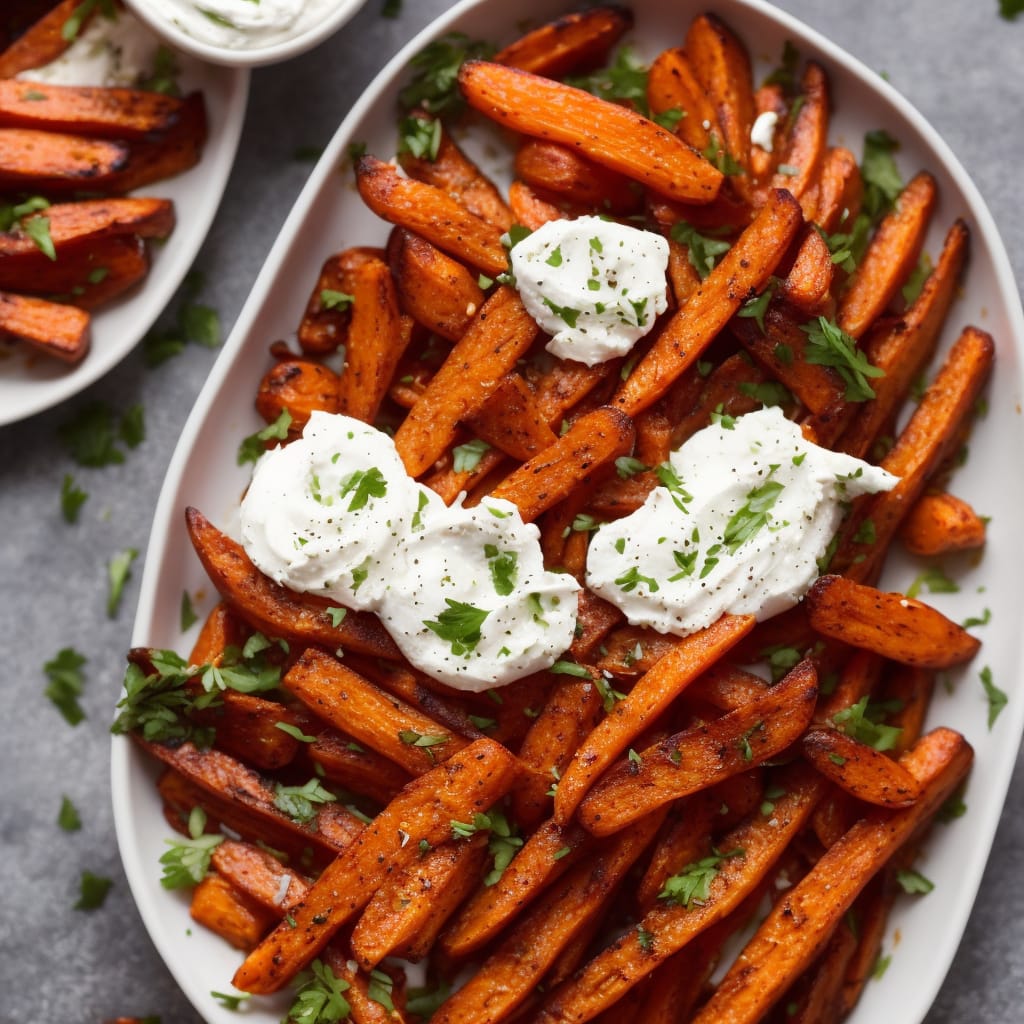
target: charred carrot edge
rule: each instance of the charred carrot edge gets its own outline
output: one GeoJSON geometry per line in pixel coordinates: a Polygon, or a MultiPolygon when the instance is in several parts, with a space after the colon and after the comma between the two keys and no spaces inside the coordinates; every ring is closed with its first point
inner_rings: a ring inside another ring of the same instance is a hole
{"type": "Polygon", "coordinates": [[[80,4],[80,0],[63,0],[33,24],[16,40],[0,53],[0,78],[13,78],[19,74],[44,65],[56,59],[70,44],[70,40],[64,39],[62,31],[67,20],[80,4]]]}
{"type": "Polygon", "coordinates": [[[68,363],[77,363],[88,353],[90,342],[90,319],[88,313],[74,307],[37,298],[0,292],[0,336],[7,335],[18,339],[39,351],[68,363]]]}
{"type": "Polygon", "coordinates": [[[813,729],[804,735],[802,742],[803,753],[817,770],[853,796],[873,805],[893,808],[908,806],[920,796],[920,787],[914,777],[891,758],[845,734],[832,729],[813,729]]]}
{"type": "Polygon", "coordinates": [[[267,423],[275,423],[286,409],[289,415],[288,438],[294,438],[300,435],[313,412],[318,411],[333,413],[338,411],[340,398],[341,382],[337,373],[321,364],[304,359],[286,359],[275,363],[261,379],[255,402],[256,409],[267,423]]]}

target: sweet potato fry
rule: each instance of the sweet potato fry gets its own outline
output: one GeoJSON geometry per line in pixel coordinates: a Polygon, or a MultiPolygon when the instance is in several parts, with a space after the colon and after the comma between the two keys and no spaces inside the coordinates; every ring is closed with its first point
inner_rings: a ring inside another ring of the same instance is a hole
{"type": "Polygon", "coordinates": [[[570,145],[594,162],[619,172],[671,199],[706,203],[714,199],[722,182],[722,173],[691,151],[681,140],[639,114],[575,88],[499,64],[480,61],[466,61],[459,71],[459,86],[471,106],[506,127],[534,137],[570,145]]]}
{"type": "Polygon", "coordinates": [[[647,98],[652,114],[660,115],[677,110],[686,113],[677,124],[676,133],[688,144],[700,153],[708,148],[712,132],[720,139],[722,134],[718,121],[718,112],[695,75],[687,55],[682,48],[670,48],[661,52],[652,63],[648,74],[647,98]]]}
{"type": "Polygon", "coordinates": [[[574,753],[571,763],[562,776],[555,795],[555,820],[565,823],[570,819],[593,783],[626,748],[630,742],[648,728],[679,694],[705,670],[717,661],[753,628],[755,617],[724,615],[716,623],[679,641],[676,646],[639,679],[625,699],[616,703],[610,715],[603,719],[574,753]]]}
{"type": "Polygon", "coordinates": [[[365,970],[372,970],[387,956],[406,956],[409,947],[428,948],[442,926],[476,884],[487,856],[487,834],[480,832],[464,840],[447,841],[427,852],[407,866],[404,871],[389,880],[374,894],[353,929],[351,943],[353,956],[365,970]],[[430,936],[423,935],[429,929],[430,936]]]}
{"type": "Polygon", "coordinates": [[[754,220],[686,304],[664,327],[653,345],[620,388],[613,403],[629,415],[634,415],[661,397],[684,371],[696,361],[743,301],[762,288],[781,259],[797,231],[802,218],[798,204],[787,192],[776,190],[754,220]]]}
{"type": "Polygon", "coordinates": [[[968,503],[946,492],[923,495],[916,503],[904,522],[900,534],[904,547],[913,554],[924,556],[933,556],[955,551],[968,550],[983,547],[986,537],[986,523],[968,503]]]}
{"type": "Polygon", "coordinates": [[[520,461],[527,461],[557,441],[557,436],[546,422],[536,398],[517,372],[505,376],[497,388],[477,411],[467,418],[467,423],[478,437],[520,461]]]}
{"type": "Polygon", "coordinates": [[[19,128],[0,128],[0,189],[22,191],[28,188],[43,192],[77,191],[106,191],[118,172],[128,165],[129,151],[124,144],[110,140],[92,139],[79,135],[19,128]]]}
{"type": "Polygon", "coordinates": [[[926,172],[919,172],[900,193],[896,206],[880,224],[839,302],[836,320],[839,326],[854,338],[860,338],[871,324],[888,305],[917,262],[935,203],[937,190],[934,179],[926,172]]]}
{"type": "Polygon", "coordinates": [[[352,273],[353,308],[347,338],[345,367],[340,375],[337,412],[369,423],[374,421],[410,335],[402,326],[397,295],[389,267],[384,261],[370,259],[352,273]]]}
{"type": "Polygon", "coordinates": [[[841,576],[827,575],[819,578],[807,593],[804,602],[809,611],[811,624],[821,634],[879,654],[903,664],[929,668],[945,668],[968,661],[980,647],[980,642],[959,626],[928,605],[899,593],[884,593],[841,576]]]}
{"type": "Polygon", "coordinates": [[[299,436],[314,411],[334,413],[339,411],[339,398],[341,386],[338,374],[326,366],[305,359],[290,359],[276,362],[261,380],[255,402],[257,411],[269,423],[275,423],[286,408],[291,418],[287,433],[291,439],[299,436]]]}
{"type": "Polygon", "coordinates": [[[234,977],[234,984],[245,992],[266,993],[277,991],[320,952],[336,932],[365,906],[376,887],[391,873],[412,861],[418,854],[421,840],[434,846],[451,835],[451,821],[468,820],[500,799],[513,786],[517,773],[515,761],[500,745],[483,738],[453,756],[450,760],[410,783],[374,820],[344,853],[328,866],[308,892],[305,900],[293,910],[294,926],[284,921],[249,955],[234,977]]]}
{"type": "Polygon", "coordinates": [[[410,475],[419,476],[433,465],[453,441],[457,423],[478,411],[534,340],[539,329],[514,291],[500,286],[483,306],[461,340],[455,346],[395,434],[395,445],[410,475]]]}
{"type": "MultiPolygon", "coordinates": [[[[457,201],[468,211],[503,232],[508,230],[513,222],[512,214],[497,188],[455,143],[442,126],[436,154],[432,157],[415,155],[407,150],[399,154],[400,165],[410,177],[440,189],[457,201]]],[[[414,111],[411,117],[434,124],[435,118],[424,111],[414,111]]]]}
{"type": "Polygon", "coordinates": [[[356,165],[357,187],[368,207],[385,220],[418,234],[452,256],[464,260],[477,270],[494,277],[507,269],[507,254],[500,241],[502,231],[468,210],[440,188],[399,175],[395,167],[369,155],[361,158],[356,165]]]}
{"type": "MultiPolygon", "coordinates": [[[[743,44],[719,18],[712,14],[703,14],[693,19],[687,31],[684,49],[695,76],[715,110],[721,133],[717,143],[741,166],[744,175],[748,174],[750,161],[750,135],[754,117],[752,76],[749,57],[743,44]]],[[[747,190],[747,184],[740,175],[733,179],[734,186],[742,192],[747,190]]]]}
{"type": "Polygon", "coordinates": [[[631,450],[634,438],[632,421],[615,408],[602,407],[577,420],[566,433],[542,452],[520,467],[492,490],[493,497],[506,499],[517,505],[525,522],[529,522],[566,496],[576,487],[586,483],[597,469],[631,450]]]}
{"type": "Polygon", "coordinates": [[[803,737],[802,744],[804,755],[816,769],[847,792],[861,800],[879,806],[893,808],[909,806],[920,796],[920,786],[912,775],[891,758],[845,734],[833,729],[812,729],[803,737]]]}
{"type": "Polygon", "coordinates": [[[414,776],[422,775],[469,744],[468,740],[447,731],[432,719],[380,689],[331,656],[314,648],[307,648],[285,675],[281,683],[322,718],[393,761],[414,776]]]}
{"type": "Polygon", "coordinates": [[[25,128],[120,139],[142,138],[150,133],[167,131],[181,115],[182,100],[160,93],[121,88],[60,85],[0,78],[0,126],[7,128],[25,128]]]}
{"type": "Polygon", "coordinates": [[[396,228],[390,233],[387,252],[388,261],[400,295],[402,308],[418,322],[431,331],[452,341],[459,341],[485,299],[476,277],[461,263],[452,259],[421,237],[411,232],[396,228]]]}
{"type": "Polygon", "coordinates": [[[666,899],[642,917],[639,927],[651,935],[651,941],[641,946],[633,930],[596,955],[574,978],[562,984],[546,998],[540,1012],[532,1018],[538,1024],[583,1024],[620,1000],[631,988],[701,933],[724,918],[751,894],[805,823],[826,786],[821,778],[804,766],[795,765],[784,771],[778,781],[786,794],[775,803],[771,825],[766,817],[757,813],[723,837],[718,847],[724,852],[742,850],[744,854],[721,858],[705,899],[681,904],[666,899]]]}
{"type": "Polygon", "coordinates": [[[36,350],[68,363],[77,363],[87,354],[90,344],[90,319],[88,313],[74,307],[38,298],[0,292],[0,337],[10,336],[24,342],[36,350]]]}
{"type": "Polygon", "coordinates": [[[516,175],[543,196],[547,194],[592,208],[604,209],[621,216],[636,212],[641,205],[642,197],[638,188],[630,179],[584,158],[565,145],[528,138],[516,153],[515,168],[516,175]]]}
{"type": "Polygon", "coordinates": [[[199,924],[219,935],[236,948],[245,951],[255,947],[276,918],[275,914],[247,896],[226,879],[214,873],[206,876],[193,890],[189,915],[199,924]]]}
{"type": "Polygon", "coordinates": [[[509,921],[579,860],[583,853],[587,838],[583,830],[575,826],[564,828],[551,819],[540,826],[529,838],[494,885],[481,887],[463,907],[439,940],[440,947],[449,957],[460,958],[480,948],[496,936],[509,921]]]}
{"type": "Polygon", "coordinates": [[[287,868],[273,855],[250,843],[227,839],[215,848],[211,856],[211,864],[218,874],[247,896],[265,908],[277,911],[278,916],[303,899],[309,887],[309,883],[292,869],[287,868]]]}
{"type": "Polygon", "coordinates": [[[531,911],[510,933],[465,985],[442,1005],[432,1018],[434,1024],[490,1024],[505,1019],[534,989],[563,948],[600,912],[620,881],[648,846],[665,816],[666,811],[656,811],[569,872],[547,895],[543,904],[531,911]]]}
{"type": "Polygon", "coordinates": [[[941,728],[928,735],[901,761],[922,786],[922,797],[909,808],[895,812],[874,810],[852,827],[842,840],[830,848],[798,885],[784,893],[717,988],[714,995],[694,1019],[694,1024],[709,1024],[726,1019],[740,1023],[757,1021],[785,990],[788,984],[813,961],[860,891],[919,826],[932,815],[966,775],[972,758],[971,748],[960,735],[941,728]]]}
{"type": "MultiPolygon", "coordinates": [[[[70,45],[70,41],[63,37],[62,31],[67,20],[80,4],[81,0],[62,0],[26,30],[23,34],[0,53],[0,79],[13,78],[23,72],[45,65],[56,59],[70,45]]],[[[94,15],[86,14],[87,18],[94,15]]]]}
{"type": "Polygon", "coordinates": [[[789,672],[786,677],[763,696],[714,721],[678,733],[640,752],[637,760],[630,760],[613,768],[596,784],[579,807],[578,820],[593,835],[603,836],[617,831],[661,804],[700,790],[761,763],[796,740],[810,721],[817,695],[816,673],[812,663],[806,659],[789,672]]]}
{"type": "Polygon", "coordinates": [[[376,618],[368,614],[350,611],[338,626],[334,626],[328,610],[332,602],[309,595],[301,595],[275,584],[257,570],[240,545],[218,530],[197,509],[189,508],[186,512],[186,525],[195,550],[212,582],[225,601],[246,621],[255,628],[274,638],[282,637],[300,643],[319,643],[333,650],[340,647],[361,653],[388,658],[397,658],[397,649],[376,618]]]}
{"type": "Polygon", "coordinates": [[[557,79],[574,70],[591,67],[603,61],[614,44],[633,24],[632,13],[624,7],[604,6],[568,14],[529,32],[500,51],[494,58],[496,62],[525,71],[557,79]]]}

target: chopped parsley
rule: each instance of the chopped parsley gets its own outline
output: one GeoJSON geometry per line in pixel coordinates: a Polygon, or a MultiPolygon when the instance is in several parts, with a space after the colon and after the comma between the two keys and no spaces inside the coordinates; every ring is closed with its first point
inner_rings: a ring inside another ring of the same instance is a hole
{"type": "Polygon", "coordinates": [[[999,0],[999,10],[1000,16],[1006,20],[1011,21],[1015,19],[1020,13],[1024,12],[1024,0],[999,0]]]}
{"type": "Polygon", "coordinates": [[[434,162],[437,158],[442,139],[442,125],[440,119],[429,119],[413,115],[400,121],[399,131],[400,135],[399,153],[408,153],[417,158],[434,162]]]}
{"type": "Polygon", "coordinates": [[[331,619],[332,627],[336,628],[340,627],[347,614],[348,609],[343,607],[334,606],[330,606],[325,610],[331,619]]]}
{"type": "Polygon", "coordinates": [[[487,42],[471,40],[466,34],[454,32],[442,36],[429,44],[410,60],[411,78],[399,93],[399,103],[405,111],[420,107],[433,114],[457,115],[465,105],[457,85],[458,72],[464,61],[472,59],[489,59],[494,53],[494,47],[487,42]]]}
{"type": "Polygon", "coordinates": [[[594,678],[594,682],[602,701],[603,708],[606,713],[610,713],[614,708],[616,703],[627,698],[625,694],[613,688],[609,679],[602,674],[594,678]]]}
{"type": "Polygon", "coordinates": [[[84,690],[84,676],[81,670],[87,659],[72,648],[62,648],[54,658],[43,666],[49,681],[44,693],[57,708],[70,725],[76,725],[85,718],[85,714],[78,701],[84,690]]]}
{"type": "Polygon", "coordinates": [[[452,653],[457,656],[465,655],[473,651],[481,638],[481,627],[491,611],[481,609],[466,603],[447,598],[445,602],[448,607],[438,615],[437,620],[423,620],[423,624],[444,641],[450,643],[452,653]]]}
{"type": "Polygon", "coordinates": [[[278,721],[274,723],[276,728],[300,742],[307,743],[312,743],[316,742],[316,737],[303,733],[300,728],[290,723],[282,721],[278,721]]]}
{"type": "Polygon", "coordinates": [[[514,591],[517,574],[517,564],[518,556],[515,551],[500,551],[495,545],[487,544],[484,549],[489,566],[492,583],[497,594],[501,596],[508,596],[514,591]]]}
{"type": "MultiPolygon", "coordinates": [[[[709,142],[703,153],[704,158],[719,170],[723,175],[730,176],[740,175],[744,173],[743,167],[725,148],[723,142],[719,140],[715,132],[711,132],[709,136],[709,142]]],[[[782,174],[781,168],[785,165],[780,165],[780,170],[782,174]]]]}
{"type": "Polygon", "coordinates": [[[343,994],[350,987],[348,982],[336,977],[330,967],[318,959],[314,959],[308,970],[299,974],[296,980],[296,997],[288,1011],[285,1019],[293,1024],[332,1024],[349,1018],[350,1006],[343,994]]]}
{"type": "Polygon", "coordinates": [[[788,672],[800,662],[802,655],[800,649],[786,645],[773,645],[761,650],[760,656],[767,659],[771,673],[773,683],[780,681],[788,672]]]}
{"type": "Polygon", "coordinates": [[[769,522],[770,512],[784,488],[783,484],[770,479],[747,493],[745,503],[728,520],[723,535],[723,542],[732,554],[747,541],[751,539],[769,522]]]}
{"type": "Polygon", "coordinates": [[[352,492],[353,496],[347,508],[348,512],[358,511],[366,507],[370,498],[383,498],[387,492],[387,482],[379,469],[375,467],[365,471],[358,470],[349,475],[342,483],[340,494],[342,499],[352,492]]]}
{"type": "Polygon", "coordinates": [[[445,734],[422,734],[414,730],[399,730],[398,737],[401,742],[407,745],[423,749],[432,763],[435,759],[432,747],[446,742],[449,737],[445,734]]]}
{"type": "Polygon", "coordinates": [[[319,297],[320,304],[323,310],[343,312],[348,310],[355,301],[355,297],[351,294],[332,289],[325,288],[320,290],[319,297]]]}
{"type": "Polygon", "coordinates": [[[500,808],[494,807],[486,814],[476,813],[470,823],[451,821],[452,834],[455,839],[468,838],[480,831],[489,831],[489,851],[493,859],[493,866],[484,879],[485,886],[491,886],[497,883],[516,853],[523,845],[523,841],[500,808]]]}
{"type": "Polygon", "coordinates": [[[872,221],[876,222],[894,206],[903,188],[903,181],[893,155],[899,147],[898,142],[883,130],[874,130],[865,134],[861,170],[864,187],[862,206],[872,221]]]}
{"type": "Polygon", "coordinates": [[[643,928],[641,924],[636,924],[637,940],[640,947],[644,952],[650,952],[653,947],[653,941],[654,937],[653,933],[643,928]]]}
{"type": "Polygon", "coordinates": [[[797,87],[797,73],[801,57],[800,52],[788,38],[784,43],[780,63],[765,79],[764,85],[778,84],[787,92],[792,92],[797,87]]]}
{"type": "Polygon", "coordinates": [[[584,666],[576,662],[563,659],[555,661],[550,667],[549,671],[555,674],[564,674],[580,678],[591,679],[591,672],[584,666]]]}
{"type": "Polygon", "coordinates": [[[670,462],[664,462],[655,468],[655,473],[659,481],[670,493],[676,506],[683,512],[687,513],[686,503],[693,502],[693,497],[685,488],[681,479],[676,472],[670,462]]]}
{"type": "Polygon", "coordinates": [[[175,51],[164,45],[160,45],[155,53],[152,67],[149,73],[141,78],[138,84],[139,89],[176,97],[181,95],[181,90],[177,80],[180,70],[175,51]]]}
{"type": "Polygon", "coordinates": [[[240,466],[248,462],[256,462],[266,450],[265,442],[269,440],[286,440],[292,421],[292,416],[287,408],[282,408],[281,412],[275,421],[245,438],[240,444],[235,461],[240,466]]]}
{"type": "Polygon", "coordinates": [[[186,632],[197,620],[197,616],[193,606],[191,596],[187,590],[183,590],[180,605],[180,619],[179,624],[181,632],[186,632]]]}
{"type": "Polygon", "coordinates": [[[999,715],[1008,702],[1008,697],[1006,693],[994,684],[990,667],[986,666],[980,671],[979,675],[988,703],[988,727],[990,731],[999,715]]]}
{"type": "Polygon", "coordinates": [[[50,233],[50,219],[39,212],[48,208],[50,204],[46,199],[40,196],[35,196],[13,205],[0,205],[0,231],[9,231],[16,225],[50,261],[55,261],[57,256],[50,233]]]}
{"type": "Polygon", "coordinates": [[[884,371],[872,365],[852,337],[823,315],[816,320],[801,327],[808,337],[805,356],[808,363],[833,367],[846,384],[845,399],[849,401],[866,401],[876,396],[867,379],[884,377],[884,371]]]}
{"type": "Polygon", "coordinates": [[[650,116],[647,97],[648,67],[640,61],[628,46],[620,47],[608,66],[585,76],[567,78],[566,83],[609,101],[630,105],[644,116],[650,116]]]}
{"type": "Polygon", "coordinates": [[[368,998],[384,1007],[389,1013],[393,1013],[395,1009],[392,996],[394,982],[390,975],[378,969],[371,970],[367,991],[368,998]]]}
{"type": "Polygon", "coordinates": [[[920,573],[906,590],[906,596],[911,599],[916,598],[923,588],[927,588],[929,593],[954,593],[960,590],[959,585],[947,576],[940,566],[932,566],[920,573]]]}
{"type": "Polygon", "coordinates": [[[901,291],[905,303],[909,306],[918,298],[933,268],[931,260],[927,253],[923,252],[901,291]]]}
{"type": "Polygon", "coordinates": [[[759,402],[764,406],[784,406],[792,403],[793,397],[787,388],[778,381],[771,380],[757,383],[749,382],[742,382],[737,386],[740,393],[759,402]]]}
{"type": "Polygon", "coordinates": [[[857,741],[880,751],[892,750],[902,732],[901,728],[885,725],[879,721],[893,707],[888,704],[872,704],[866,694],[856,703],[835,714],[832,719],[833,723],[849,736],[857,741]]]}
{"type": "Polygon", "coordinates": [[[701,279],[705,279],[715,267],[718,261],[731,247],[730,243],[716,236],[728,229],[718,229],[712,234],[702,234],[686,221],[679,221],[671,227],[670,235],[673,239],[687,248],[689,261],[701,279]]]}
{"type": "Polygon", "coordinates": [[[773,295],[774,285],[770,284],[759,294],[749,299],[740,306],[736,315],[741,318],[754,319],[761,333],[765,334],[764,318],[773,295]]]}
{"type": "Polygon", "coordinates": [[[991,619],[991,609],[985,608],[981,616],[971,616],[964,620],[962,624],[964,629],[987,625],[991,619]]]}
{"type": "Polygon", "coordinates": [[[458,473],[474,471],[478,466],[483,456],[491,447],[488,443],[480,439],[474,439],[464,444],[456,446],[453,450],[453,470],[458,473]]]}
{"type": "Polygon", "coordinates": [[[79,812],[68,796],[63,795],[57,819],[57,823],[60,828],[65,831],[77,831],[81,829],[82,824],[79,812]]]}
{"type": "Polygon", "coordinates": [[[224,835],[205,834],[207,819],[205,811],[196,805],[190,813],[187,825],[189,838],[164,840],[169,849],[158,859],[163,867],[161,884],[166,890],[194,886],[203,880],[208,873],[213,852],[224,840],[224,835]]]}
{"type": "Polygon", "coordinates": [[[57,437],[74,460],[82,466],[95,468],[124,463],[124,453],[118,446],[119,439],[130,447],[136,447],[144,438],[145,433],[141,406],[135,405],[117,417],[111,406],[105,402],[99,401],[86,405],[75,415],[61,424],[57,430],[57,437]]]}
{"type": "Polygon", "coordinates": [[[406,1003],[406,1009],[409,1014],[428,1020],[448,997],[451,991],[450,985],[442,979],[436,988],[422,987],[409,987],[406,1003]]]}
{"type": "Polygon", "coordinates": [[[280,783],[275,784],[274,806],[300,825],[310,824],[317,815],[316,805],[337,801],[336,796],[321,785],[319,779],[313,778],[301,786],[286,786],[280,783]]]}
{"type": "Polygon", "coordinates": [[[88,498],[88,493],[78,487],[71,474],[64,474],[61,489],[61,510],[64,520],[69,523],[77,522],[80,509],[88,498]]]}
{"type": "Polygon", "coordinates": [[[644,575],[640,571],[638,566],[632,566],[627,572],[614,580],[615,585],[625,592],[629,592],[635,589],[641,583],[646,584],[649,593],[656,593],[659,589],[659,584],[654,578],[644,575]]]}
{"type": "Polygon", "coordinates": [[[124,587],[131,574],[131,567],[138,554],[137,549],[128,548],[115,555],[108,564],[108,588],[107,611],[108,617],[114,618],[119,609],[124,587]]]}
{"type": "Polygon", "coordinates": [[[617,475],[621,479],[628,479],[639,473],[647,471],[648,467],[638,459],[631,456],[621,456],[616,458],[614,463],[617,475]]]}
{"type": "Polygon", "coordinates": [[[736,848],[725,853],[720,853],[716,850],[710,855],[686,866],[680,873],[667,878],[658,897],[689,909],[691,904],[703,905],[710,896],[710,886],[719,873],[721,864],[727,859],[745,856],[745,851],[741,848],[736,848]]]}
{"type": "Polygon", "coordinates": [[[896,872],[896,880],[906,894],[926,894],[931,892],[935,887],[934,883],[915,870],[909,869],[901,869],[896,872]]]}
{"type": "Polygon", "coordinates": [[[79,887],[79,898],[72,909],[89,911],[100,908],[103,904],[113,884],[112,880],[95,874],[87,870],[81,872],[79,887]]]}

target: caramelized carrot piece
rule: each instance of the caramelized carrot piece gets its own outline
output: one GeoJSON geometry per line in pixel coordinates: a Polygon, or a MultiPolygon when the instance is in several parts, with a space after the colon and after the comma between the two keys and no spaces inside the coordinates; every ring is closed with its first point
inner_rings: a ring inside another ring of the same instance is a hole
{"type": "Polygon", "coordinates": [[[77,363],[87,354],[90,342],[90,319],[88,313],[74,307],[37,298],[0,292],[0,336],[14,337],[39,351],[68,363],[77,363]]]}

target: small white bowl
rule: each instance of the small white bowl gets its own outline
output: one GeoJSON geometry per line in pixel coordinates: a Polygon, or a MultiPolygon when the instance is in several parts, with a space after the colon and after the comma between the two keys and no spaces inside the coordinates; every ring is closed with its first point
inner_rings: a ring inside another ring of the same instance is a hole
{"type": "Polygon", "coordinates": [[[353,17],[367,0],[335,0],[335,6],[318,21],[283,39],[262,45],[232,47],[203,41],[183,30],[169,15],[155,8],[151,0],[124,0],[126,6],[172,47],[209,63],[238,68],[262,66],[281,62],[302,54],[322,42],[353,17]]]}

